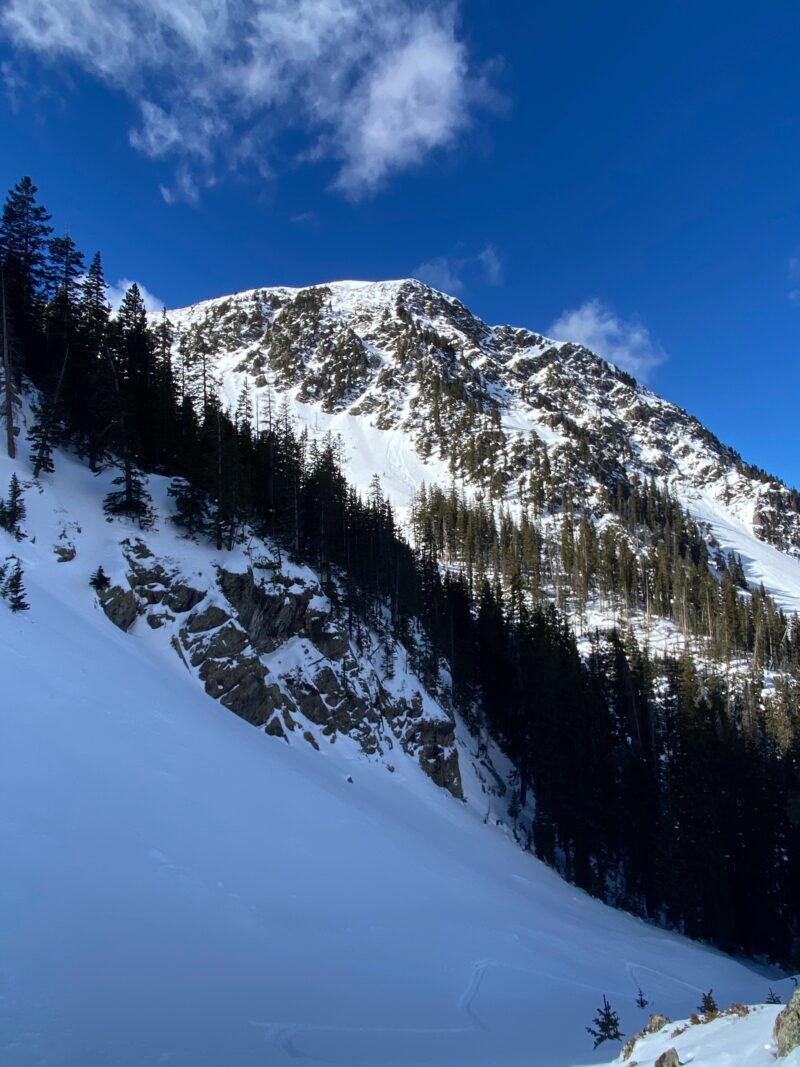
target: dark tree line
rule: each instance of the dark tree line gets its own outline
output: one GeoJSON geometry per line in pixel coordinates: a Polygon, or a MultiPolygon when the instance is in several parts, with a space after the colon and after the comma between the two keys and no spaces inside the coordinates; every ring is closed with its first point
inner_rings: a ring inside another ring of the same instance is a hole
{"type": "Polygon", "coordinates": [[[148,526],[152,519],[146,472],[169,476],[177,525],[223,550],[253,531],[280,553],[313,565],[356,638],[366,624],[381,629],[388,647],[401,640],[426,686],[495,738],[518,769],[508,815],[539,856],[592,894],[722,947],[796,962],[800,955],[800,722],[797,715],[797,627],[778,637],[783,620],[766,596],[745,594],[735,560],[715,564],[705,540],[669,496],[652,485],[611,503],[617,517],[613,536],[598,535],[588,516],[568,510],[556,534],[547,535],[532,513],[517,522],[433,489],[421,495],[414,510],[415,549],[401,537],[377,479],[364,500],[347,483],[337,440],[311,441],[293,425],[285,402],[255,414],[245,392],[233,412],[223,409],[213,376],[212,352],[199,343],[187,345],[179,367],[173,366],[174,339],[166,317],[148,319],[139,289],[132,285],[118,313],[111,316],[99,254],[88,267],[69,237],[56,238],[31,182],[25,178],[9,193],[0,223],[0,248],[5,306],[3,385],[12,447],[17,397],[24,375],[41,398],[29,444],[37,476],[52,470],[55,445],[69,445],[96,471],[113,462],[119,472],[105,509],[148,526]],[[689,630],[719,641],[719,612],[726,606],[725,648],[751,655],[755,670],[741,685],[698,670],[690,656],[653,662],[624,630],[597,638],[582,658],[564,615],[601,594],[683,620],[689,630]],[[758,671],[776,664],[789,668],[771,696],[764,696],[758,671]]]}

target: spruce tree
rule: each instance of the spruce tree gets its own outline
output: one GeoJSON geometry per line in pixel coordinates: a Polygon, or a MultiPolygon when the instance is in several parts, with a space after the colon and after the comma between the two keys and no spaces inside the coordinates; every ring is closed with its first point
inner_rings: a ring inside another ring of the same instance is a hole
{"type": "Polygon", "coordinates": [[[587,1026],[586,1031],[595,1038],[593,1047],[597,1048],[600,1044],[608,1040],[615,1041],[621,1040],[624,1035],[620,1032],[620,1022],[618,1014],[612,1009],[605,995],[603,995],[603,1004],[598,1010],[593,1020],[594,1026],[587,1026]]]}
{"type": "Polygon", "coordinates": [[[6,445],[9,458],[16,459],[14,412],[17,395],[13,354],[14,350],[10,333],[10,322],[4,261],[0,260],[0,325],[2,348],[0,352],[2,363],[3,413],[6,425],[6,445]]]}
{"type": "Polygon", "coordinates": [[[13,534],[19,541],[23,538],[20,526],[26,515],[26,509],[21,487],[17,475],[13,472],[9,485],[8,499],[0,502],[0,527],[13,534]]]}
{"type": "Polygon", "coordinates": [[[107,289],[99,251],[93,258],[82,284],[78,312],[79,335],[71,387],[67,391],[66,399],[72,412],[78,436],[79,449],[88,456],[90,470],[96,470],[103,449],[119,416],[119,405],[111,356],[108,347],[108,327],[111,309],[106,296],[107,289]]]}
{"type": "Polygon", "coordinates": [[[5,202],[0,220],[0,254],[11,296],[14,301],[19,301],[21,309],[26,313],[32,309],[41,294],[47,278],[47,263],[48,239],[53,229],[48,225],[50,217],[44,208],[36,202],[37,189],[27,175],[21,179],[9,193],[5,202]]]}
{"type": "Polygon", "coordinates": [[[151,503],[151,498],[146,488],[143,474],[126,459],[121,474],[113,479],[112,484],[119,487],[106,495],[103,506],[107,515],[115,517],[124,517],[136,521],[142,529],[152,525],[154,519],[151,503]]]}
{"type": "Polygon", "coordinates": [[[35,421],[28,431],[28,439],[31,446],[30,460],[33,465],[33,477],[37,479],[41,472],[54,473],[52,436],[53,420],[54,422],[52,403],[45,398],[40,405],[34,406],[35,421]]]}
{"type": "Polygon", "coordinates": [[[717,1014],[719,1010],[713,994],[713,989],[710,989],[702,995],[701,1003],[698,1007],[698,1011],[707,1017],[711,1017],[717,1014]]]}
{"type": "Polygon", "coordinates": [[[105,573],[101,565],[99,565],[97,569],[92,574],[89,581],[90,586],[98,592],[99,592],[108,588],[110,584],[110,579],[105,573]]]}
{"type": "Polygon", "coordinates": [[[46,282],[52,304],[59,308],[64,304],[70,306],[77,303],[84,273],[84,257],[69,234],[52,238],[48,244],[49,258],[46,282]]]}
{"type": "Polygon", "coordinates": [[[15,562],[14,568],[4,584],[2,591],[4,598],[8,601],[11,611],[15,613],[26,610],[30,607],[25,598],[25,590],[23,582],[23,574],[20,560],[17,558],[15,562]]]}

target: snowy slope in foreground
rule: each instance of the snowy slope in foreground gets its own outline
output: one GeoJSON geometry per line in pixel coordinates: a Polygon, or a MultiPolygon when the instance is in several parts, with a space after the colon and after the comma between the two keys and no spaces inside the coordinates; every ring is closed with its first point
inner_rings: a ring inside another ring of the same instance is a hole
{"type": "MultiPolygon", "coordinates": [[[[560,1065],[603,1061],[582,1029],[607,993],[629,1033],[646,1021],[633,1000],[640,985],[655,1009],[681,1018],[710,986],[720,1002],[763,1000],[768,980],[724,957],[601,905],[565,883],[425,777],[408,757],[393,776],[343,743],[318,752],[261,734],[203,694],[175,656],[148,633],[123,634],[106,620],[86,583],[95,558],[58,565],[45,535],[18,545],[2,533],[2,556],[17,550],[24,559],[31,611],[15,617],[0,603],[3,692],[0,733],[0,825],[2,945],[0,955],[0,1060],[5,1067],[260,1066],[301,1059],[312,1065],[560,1065]]],[[[98,516],[95,529],[85,530],[97,548],[121,531],[98,516]]],[[[768,1051],[752,1067],[773,1062],[768,1051]]]]}

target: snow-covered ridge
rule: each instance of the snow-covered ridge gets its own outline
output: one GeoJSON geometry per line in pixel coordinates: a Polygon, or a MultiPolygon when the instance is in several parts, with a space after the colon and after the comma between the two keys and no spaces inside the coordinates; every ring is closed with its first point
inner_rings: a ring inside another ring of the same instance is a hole
{"type": "Polygon", "coordinates": [[[489,326],[471,314],[460,301],[413,279],[379,282],[345,281],[298,289],[282,287],[255,289],[167,313],[177,332],[175,358],[191,363],[199,346],[210,353],[222,392],[232,410],[243,390],[249,391],[262,420],[268,392],[287,402],[294,417],[315,436],[331,431],[344,439],[347,477],[365,492],[374,473],[403,519],[419,484],[459,485],[468,495],[494,487],[513,510],[523,500],[532,471],[546,454],[554,483],[563,489],[564,497],[581,501],[602,520],[604,495],[620,483],[665,482],[692,515],[710,528],[723,551],[740,554],[749,582],[764,585],[786,611],[800,611],[800,496],[747,464],[698,421],[582,347],[512,326],[489,326]]]}

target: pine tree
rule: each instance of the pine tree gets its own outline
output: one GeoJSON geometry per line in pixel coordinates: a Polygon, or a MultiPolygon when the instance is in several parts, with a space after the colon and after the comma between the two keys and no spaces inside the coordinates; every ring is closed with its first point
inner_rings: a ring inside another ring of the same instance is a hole
{"type": "Polygon", "coordinates": [[[50,217],[44,208],[36,203],[37,189],[27,175],[10,191],[4,205],[0,222],[0,255],[13,301],[19,300],[22,310],[27,313],[32,309],[41,294],[47,278],[47,262],[48,240],[53,228],[48,225],[50,217]]]}
{"type": "Polygon", "coordinates": [[[96,571],[94,571],[90,578],[89,582],[90,586],[98,592],[108,588],[110,585],[110,579],[105,573],[101,565],[99,565],[96,571]]]}
{"type": "Polygon", "coordinates": [[[698,1007],[698,1011],[707,1017],[711,1017],[717,1014],[719,1010],[713,994],[713,989],[710,989],[702,995],[701,1003],[698,1007]]]}
{"type": "Polygon", "coordinates": [[[80,282],[84,274],[84,257],[69,234],[52,238],[49,243],[49,258],[46,282],[52,304],[59,308],[65,304],[71,306],[77,303],[81,286],[80,282]]]}
{"type": "Polygon", "coordinates": [[[4,264],[0,259],[0,329],[2,333],[2,367],[3,411],[5,418],[7,455],[12,459],[16,458],[14,415],[14,409],[17,398],[15,375],[14,347],[10,333],[10,325],[5,268],[4,264]]]}
{"type": "Polygon", "coordinates": [[[33,466],[33,475],[36,479],[41,472],[54,473],[52,434],[52,429],[54,418],[52,406],[49,400],[44,399],[40,405],[33,406],[35,420],[28,432],[28,439],[31,445],[30,459],[33,466]]]}
{"type": "Polygon", "coordinates": [[[175,500],[176,512],[172,519],[175,524],[184,529],[189,537],[193,537],[197,534],[207,532],[209,528],[208,501],[206,494],[196,480],[188,480],[184,478],[175,478],[170,484],[167,494],[175,500]]]}
{"type": "Polygon", "coordinates": [[[79,337],[72,377],[65,400],[71,411],[78,436],[79,450],[88,456],[90,469],[95,472],[104,447],[119,416],[119,410],[113,361],[108,345],[108,328],[111,309],[106,296],[107,287],[103,273],[100,254],[96,253],[83,280],[78,308],[79,337]]]}
{"type": "Polygon", "coordinates": [[[112,484],[121,487],[108,493],[104,501],[104,510],[108,516],[124,517],[137,521],[141,528],[146,528],[152,525],[154,518],[151,505],[151,498],[145,486],[145,480],[140,471],[133,466],[130,460],[125,460],[122,474],[113,480],[112,484]]]}
{"type": "Polygon", "coordinates": [[[593,1020],[594,1026],[587,1026],[586,1031],[595,1038],[593,1047],[597,1048],[600,1044],[608,1040],[615,1041],[621,1040],[624,1035],[620,1032],[620,1022],[618,1014],[612,1009],[605,995],[603,995],[603,1005],[598,1010],[593,1020]]]}
{"type": "Polygon", "coordinates": [[[25,591],[23,581],[23,574],[20,560],[16,558],[15,565],[10,575],[6,580],[3,587],[2,592],[3,597],[8,601],[11,611],[15,613],[29,609],[29,605],[25,599],[25,591]]]}
{"type": "Polygon", "coordinates": [[[13,534],[18,540],[22,539],[20,525],[27,514],[21,487],[16,473],[13,473],[9,485],[9,495],[6,501],[0,500],[0,527],[13,534]]]}

